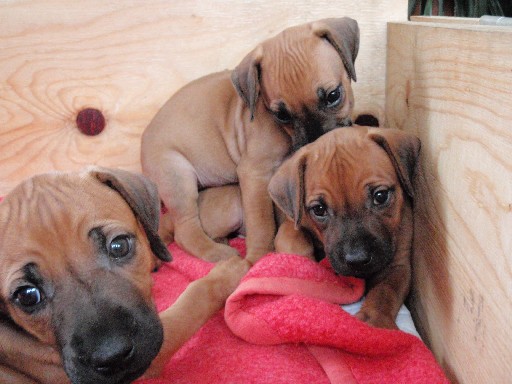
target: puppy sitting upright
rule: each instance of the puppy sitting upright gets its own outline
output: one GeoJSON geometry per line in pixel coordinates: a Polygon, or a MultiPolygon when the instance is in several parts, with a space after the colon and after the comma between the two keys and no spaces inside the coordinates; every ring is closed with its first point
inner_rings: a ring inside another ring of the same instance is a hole
{"type": "Polygon", "coordinates": [[[201,225],[198,212],[198,191],[204,188],[239,183],[242,197],[244,218],[247,236],[247,259],[253,262],[273,249],[273,240],[276,230],[272,202],[267,191],[269,181],[274,171],[291,151],[313,141],[323,134],[337,127],[351,125],[351,114],[354,102],[350,80],[356,80],[354,65],[359,45],[359,31],[356,21],[348,18],[322,20],[291,28],[262,43],[246,56],[233,72],[227,71],[210,75],[190,83],[175,94],[160,110],[143,134],[141,152],[143,172],[158,185],[161,197],[170,214],[176,242],[190,253],[209,261],[216,261],[235,254],[235,250],[208,237],[201,225]]]}
{"type": "Polygon", "coordinates": [[[396,328],[395,318],[409,290],[411,269],[410,261],[413,226],[412,220],[413,176],[420,147],[419,139],[412,135],[393,129],[354,127],[334,130],[301,149],[283,163],[270,181],[269,191],[275,203],[289,216],[280,227],[276,239],[276,251],[301,254],[319,259],[327,256],[336,273],[366,278],[367,283],[366,299],[356,316],[374,326],[388,328],[396,328]]]}

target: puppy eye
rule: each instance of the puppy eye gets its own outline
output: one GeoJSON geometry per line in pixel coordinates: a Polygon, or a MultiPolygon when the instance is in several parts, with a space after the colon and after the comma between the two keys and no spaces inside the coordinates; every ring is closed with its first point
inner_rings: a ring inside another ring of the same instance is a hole
{"type": "Polygon", "coordinates": [[[277,112],[274,113],[275,118],[279,123],[284,124],[288,124],[292,121],[292,117],[290,113],[284,108],[280,108],[277,112]]]}
{"type": "Polygon", "coordinates": [[[328,93],[326,97],[326,103],[327,107],[331,108],[336,106],[340,104],[342,96],[341,86],[338,86],[336,89],[328,93]]]}
{"type": "Polygon", "coordinates": [[[316,204],[310,208],[310,212],[316,217],[314,218],[323,219],[328,216],[327,206],[324,204],[316,204]]]}
{"type": "Polygon", "coordinates": [[[15,303],[20,306],[23,310],[28,311],[35,309],[35,307],[43,301],[43,296],[41,292],[36,286],[29,285],[19,287],[14,293],[13,298],[15,303]]]}
{"type": "Polygon", "coordinates": [[[392,190],[388,189],[379,189],[373,192],[373,194],[372,199],[373,197],[373,203],[375,206],[379,206],[384,205],[388,203],[390,199],[392,190]]]}
{"type": "Polygon", "coordinates": [[[132,247],[132,240],[129,236],[125,235],[121,235],[114,238],[110,243],[108,247],[109,256],[114,259],[119,259],[125,257],[131,253],[132,247]]]}

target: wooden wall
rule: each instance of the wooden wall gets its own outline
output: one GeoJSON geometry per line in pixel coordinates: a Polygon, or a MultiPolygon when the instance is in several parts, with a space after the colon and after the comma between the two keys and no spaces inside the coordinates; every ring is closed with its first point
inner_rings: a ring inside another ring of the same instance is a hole
{"type": "Polygon", "coordinates": [[[415,222],[414,269],[416,318],[438,359],[455,383],[511,383],[510,364],[512,360],[512,56],[512,28],[404,22],[388,25],[388,44],[386,94],[386,114],[388,125],[416,133],[422,140],[422,165],[418,178],[418,189],[415,208],[415,222]]]}
{"type": "Polygon", "coordinates": [[[386,21],[406,21],[407,0],[351,0],[285,1],[251,0],[193,1],[187,0],[89,1],[47,0],[35,1],[14,0],[0,3],[0,195],[5,194],[20,180],[36,173],[51,170],[71,170],[81,168],[85,164],[97,164],[139,171],[139,140],[141,132],[168,97],[186,82],[211,72],[234,67],[257,43],[289,26],[326,17],[350,16],[359,21],[361,32],[360,52],[356,65],[359,80],[355,85],[356,111],[370,112],[383,119],[385,84],[386,21]],[[77,130],[75,122],[77,113],[87,107],[98,108],[106,118],[106,129],[98,136],[86,137],[77,130]]]}

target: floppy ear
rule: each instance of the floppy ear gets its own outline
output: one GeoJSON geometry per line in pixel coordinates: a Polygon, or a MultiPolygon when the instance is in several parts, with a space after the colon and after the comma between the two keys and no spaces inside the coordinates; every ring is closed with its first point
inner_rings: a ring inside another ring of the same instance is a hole
{"type": "Polygon", "coordinates": [[[260,65],[262,57],[262,50],[261,46],[259,46],[248,54],[234,70],[231,75],[231,79],[234,86],[239,95],[249,108],[251,113],[251,121],[254,117],[254,113],[256,104],[260,90],[260,65]]]}
{"type": "Polygon", "coordinates": [[[172,261],[171,256],[166,246],[158,235],[158,230],[160,214],[160,201],[157,188],[151,181],[142,175],[118,169],[111,169],[100,167],[93,167],[88,170],[88,174],[102,183],[108,186],[120,194],[122,198],[126,201],[137,219],[142,225],[150,244],[151,249],[158,258],[164,261],[172,261]]]}
{"type": "Polygon", "coordinates": [[[294,220],[295,228],[298,228],[302,218],[305,196],[304,176],[306,167],[307,157],[307,150],[303,147],[292,156],[283,162],[271,178],[268,189],[270,195],[275,204],[288,216],[294,220]]]}
{"type": "Polygon", "coordinates": [[[418,159],[421,144],[419,138],[414,135],[397,129],[385,128],[375,128],[369,130],[368,137],[381,146],[386,152],[390,158],[401,183],[406,193],[413,199],[414,193],[412,182],[418,159]]]}
{"type": "Polygon", "coordinates": [[[359,48],[359,32],[358,23],[354,20],[345,16],[344,18],[332,18],[320,20],[312,24],[313,32],[318,36],[327,40],[336,50],[340,56],[350,77],[354,82],[356,81],[355,62],[359,48]]]}

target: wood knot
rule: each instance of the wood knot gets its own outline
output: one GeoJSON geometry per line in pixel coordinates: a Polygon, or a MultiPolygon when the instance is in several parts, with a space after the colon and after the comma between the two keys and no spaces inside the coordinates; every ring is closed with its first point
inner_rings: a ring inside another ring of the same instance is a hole
{"type": "Polygon", "coordinates": [[[104,130],[105,126],[105,119],[101,111],[97,109],[91,108],[86,108],[79,112],[76,118],[76,123],[79,130],[84,134],[90,136],[94,136],[100,134],[104,130]]]}

